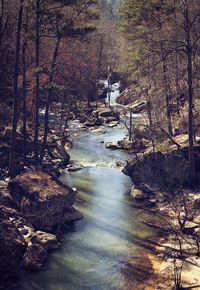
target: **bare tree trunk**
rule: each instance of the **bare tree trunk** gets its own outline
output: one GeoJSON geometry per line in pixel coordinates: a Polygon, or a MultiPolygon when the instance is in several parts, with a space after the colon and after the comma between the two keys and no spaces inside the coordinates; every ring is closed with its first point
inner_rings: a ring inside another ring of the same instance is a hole
{"type": "Polygon", "coordinates": [[[194,158],[193,137],[193,130],[194,132],[193,123],[193,68],[192,61],[193,51],[191,42],[191,38],[190,23],[188,12],[188,5],[187,0],[185,0],[185,22],[186,42],[187,62],[187,73],[188,93],[188,102],[189,106],[188,113],[188,126],[189,146],[189,158],[190,174],[191,182],[195,184],[196,178],[195,162],[194,158]]]}
{"type": "Polygon", "coordinates": [[[60,43],[61,39],[61,36],[59,35],[56,42],[54,53],[50,70],[49,81],[49,85],[47,101],[46,105],[45,114],[44,131],[43,142],[40,157],[40,161],[42,164],[43,160],[45,151],[47,143],[47,139],[49,128],[49,111],[52,95],[53,88],[52,87],[53,83],[54,75],[58,53],[60,43]]]}
{"type": "Polygon", "coordinates": [[[59,136],[61,133],[63,122],[64,114],[65,100],[65,94],[63,94],[62,104],[61,109],[61,115],[59,129],[59,136]]]}
{"type": "Polygon", "coordinates": [[[103,35],[101,35],[100,40],[100,48],[99,52],[98,67],[98,76],[97,81],[96,96],[96,108],[98,108],[98,94],[99,84],[101,69],[102,54],[103,46],[103,35]]]}
{"type": "MultiPolygon", "coordinates": [[[[151,97],[150,97],[148,89],[146,89],[144,93],[145,93],[147,105],[147,112],[149,123],[150,128],[152,132],[154,131],[154,127],[152,113],[152,106],[151,97]]],[[[148,75],[150,78],[149,74],[148,75]]]]}
{"type": "Polygon", "coordinates": [[[181,105],[180,95],[179,82],[180,78],[179,71],[179,67],[178,50],[178,40],[177,21],[176,4],[176,0],[174,0],[174,16],[174,20],[175,38],[175,43],[176,47],[175,54],[175,77],[176,95],[176,99],[178,106],[178,114],[180,113],[181,105]]]}
{"type": "Polygon", "coordinates": [[[12,129],[11,144],[9,160],[8,175],[12,176],[13,173],[15,168],[16,145],[16,137],[18,118],[18,107],[19,103],[18,86],[19,66],[20,46],[21,35],[22,21],[23,16],[24,0],[21,0],[18,15],[17,32],[16,36],[15,55],[14,75],[13,92],[13,116],[12,129]]]}
{"type": "Polygon", "coordinates": [[[23,82],[23,137],[24,139],[23,150],[24,164],[26,164],[27,152],[27,115],[26,102],[27,86],[26,67],[26,57],[27,45],[27,41],[28,25],[28,11],[26,10],[25,28],[24,30],[25,34],[25,38],[23,43],[22,52],[22,64],[23,82]]]}
{"type": "Polygon", "coordinates": [[[4,11],[5,7],[5,1],[3,0],[1,0],[1,7],[0,22],[0,48],[1,48],[3,37],[3,29],[4,31],[3,24],[4,11]]]}
{"type": "Polygon", "coordinates": [[[111,83],[111,79],[112,73],[111,66],[109,66],[108,69],[108,75],[107,79],[108,83],[108,105],[110,108],[110,100],[112,87],[111,83]]]}
{"type": "Polygon", "coordinates": [[[132,129],[132,118],[133,120],[132,116],[132,112],[130,108],[130,113],[129,126],[129,141],[132,141],[132,132],[133,134],[132,129]]]}
{"type": "Polygon", "coordinates": [[[39,160],[39,151],[38,144],[39,124],[39,97],[40,91],[39,93],[40,87],[39,69],[40,61],[40,15],[40,0],[36,0],[36,23],[35,30],[36,28],[35,47],[35,70],[36,68],[35,77],[35,104],[34,129],[34,155],[35,163],[38,164],[39,160]]]}
{"type": "Polygon", "coordinates": [[[171,136],[173,135],[172,128],[172,123],[170,107],[170,103],[169,88],[167,76],[167,68],[164,53],[164,49],[162,44],[161,46],[162,58],[162,62],[163,78],[163,82],[165,89],[165,99],[166,103],[167,117],[168,127],[168,131],[171,136]]]}

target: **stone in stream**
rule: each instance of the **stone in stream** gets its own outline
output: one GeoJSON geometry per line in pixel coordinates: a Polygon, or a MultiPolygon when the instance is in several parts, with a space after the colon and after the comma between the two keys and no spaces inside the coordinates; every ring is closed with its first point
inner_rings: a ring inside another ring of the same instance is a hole
{"type": "Polygon", "coordinates": [[[102,108],[97,111],[96,112],[97,115],[98,113],[99,119],[103,119],[105,123],[107,123],[119,121],[120,117],[118,112],[112,109],[108,108],[103,108],[102,110],[102,108]]]}
{"type": "Polygon", "coordinates": [[[28,239],[28,246],[25,254],[23,260],[23,265],[26,269],[33,270],[40,270],[47,256],[48,250],[52,249],[56,249],[61,245],[58,241],[55,235],[48,233],[40,231],[34,232],[33,230],[32,232],[28,239]]]}
{"type": "Polygon", "coordinates": [[[145,200],[147,197],[145,193],[141,190],[137,188],[134,186],[131,187],[131,193],[130,191],[131,196],[137,200],[145,200]]]}
{"type": "Polygon", "coordinates": [[[121,149],[121,148],[118,143],[119,142],[106,142],[105,145],[106,148],[109,149],[116,150],[117,149],[121,149]]]}
{"type": "Polygon", "coordinates": [[[88,121],[84,123],[84,126],[89,127],[93,127],[94,126],[94,122],[93,122],[88,121]]]}
{"type": "Polygon", "coordinates": [[[112,128],[118,125],[119,123],[119,121],[111,121],[107,126],[112,128]]]}
{"type": "Polygon", "coordinates": [[[85,126],[88,127],[100,126],[103,125],[104,121],[104,118],[101,118],[99,117],[92,120],[89,120],[84,123],[85,126]]]}
{"type": "Polygon", "coordinates": [[[75,166],[71,165],[67,167],[64,171],[65,172],[75,172],[83,169],[83,167],[79,166],[75,166]]]}
{"type": "Polygon", "coordinates": [[[103,128],[91,128],[89,131],[92,133],[100,133],[105,134],[106,132],[107,131],[103,128]]]}
{"type": "Polygon", "coordinates": [[[118,122],[119,120],[119,118],[115,116],[110,116],[112,117],[106,117],[105,120],[106,124],[108,124],[112,122],[118,122]]]}
{"type": "Polygon", "coordinates": [[[122,161],[116,161],[116,165],[119,167],[124,167],[124,162],[122,161]]]}
{"type": "Polygon", "coordinates": [[[133,147],[133,142],[126,139],[124,139],[119,141],[118,140],[118,144],[122,149],[127,150],[131,150],[133,147]]]}

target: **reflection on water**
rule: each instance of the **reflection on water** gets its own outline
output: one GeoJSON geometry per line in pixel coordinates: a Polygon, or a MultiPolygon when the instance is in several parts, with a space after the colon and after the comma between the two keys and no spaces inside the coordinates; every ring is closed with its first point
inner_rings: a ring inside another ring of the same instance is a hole
{"type": "Polygon", "coordinates": [[[76,206],[79,211],[84,215],[84,219],[76,223],[74,231],[68,233],[64,235],[61,248],[50,255],[42,271],[35,273],[25,273],[21,280],[20,290],[82,290],[117,290],[134,289],[135,282],[138,281],[136,265],[141,251],[140,242],[151,234],[147,228],[139,222],[142,218],[142,213],[133,207],[132,201],[127,194],[127,191],[131,185],[130,179],[122,174],[118,169],[112,168],[91,168],[89,167],[75,173],[67,173],[62,175],[61,180],[79,189],[79,192],[76,206]]]}

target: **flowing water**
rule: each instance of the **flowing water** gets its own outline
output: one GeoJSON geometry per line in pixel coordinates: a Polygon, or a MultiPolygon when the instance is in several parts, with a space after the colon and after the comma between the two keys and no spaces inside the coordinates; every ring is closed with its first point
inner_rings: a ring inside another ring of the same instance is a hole
{"type": "MultiPolygon", "coordinates": [[[[19,290],[120,290],[141,289],[136,285],[144,279],[144,274],[138,264],[141,262],[141,257],[145,257],[145,250],[141,245],[153,232],[141,222],[144,216],[141,210],[137,209],[128,193],[132,184],[130,178],[124,175],[119,168],[116,167],[116,161],[123,161],[130,157],[127,152],[106,149],[103,142],[119,140],[125,137],[126,132],[122,124],[114,128],[106,128],[106,133],[90,133],[82,132],[81,135],[76,137],[75,144],[70,154],[74,162],[85,166],[82,170],[75,172],[66,172],[61,177],[62,182],[77,188],[79,192],[75,206],[84,216],[83,220],[76,222],[73,229],[69,230],[63,237],[62,243],[62,247],[49,255],[43,270],[35,273],[22,273],[19,290]]],[[[75,133],[78,129],[79,124],[76,121],[71,123],[71,127],[75,133]]],[[[116,98],[117,94],[117,86],[111,97],[116,98]]]]}

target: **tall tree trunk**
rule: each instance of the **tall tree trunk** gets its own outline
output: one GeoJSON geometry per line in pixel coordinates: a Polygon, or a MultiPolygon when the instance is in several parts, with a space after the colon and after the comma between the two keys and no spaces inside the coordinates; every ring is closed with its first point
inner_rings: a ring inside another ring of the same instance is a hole
{"type": "Polygon", "coordinates": [[[35,30],[36,28],[35,45],[35,70],[36,68],[35,77],[35,104],[34,129],[34,154],[35,164],[38,164],[39,160],[39,151],[38,144],[39,124],[39,104],[40,84],[39,72],[40,58],[40,0],[36,0],[36,23],[35,30]]]}
{"type": "Polygon", "coordinates": [[[112,86],[111,82],[112,72],[111,67],[109,64],[108,71],[107,81],[108,83],[108,105],[110,108],[110,102],[111,94],[112,86]]]}
{"type": "Polygon", "coordinates": [[[189,107],[188,112],[188,127],[189,147],[189,159],[190,173],[191,183],[195,183],[196,179],[195,161],[194,157],[193,138],[194,133],[193,114],[193,66],[192,61],[193,51],[191,41],[191,36],[189,14],[188,5],[187,0],[185,0],[185,22],[186,42],[187,62],[187,73],[188,93],[188,103],[189,107]]]}
{"type": "Polygon", "coordinates": [[[177,19],[177,13],[176,0],[174,0],[173,7],[174,5],[174,23],[175,41],[176,48],[175,51],[175,78],[176,96],[176,101],[178,105],[178,114],[180,113],[181,105],[180,93],[179,82],[180,78],[179,69],[178,49],[178,37],[177,24],[178,26],[177,19]]]}
{"type": "Polygon", "coordinates": [[[28,24],[28,10],[26,10],[25,28],[24,30],[25,34],[25,38],[23,43],[22,52],[22,64],[23,82],[23,140],[24,138],[23,150],[24,164],[26,164],[27,152],[27,112],[26,103],[27,85],[26,66],[26,60],[27,42],[28,24]]]}
{"type": "Polygon", "coordinates": [[[3,29],[4,31],[3,23],[4,13],[5,5],[5,1],[3,0],[1,0],[1,6],[0,21],[0,49],[2,45],[3,35],[3,29]]]}
{"type": "Polygon", "coordinates": [[[55,47],[54,53],[50,70],[49,80],[49,84],[48,95],[46,105],[45,114],[44,131],[43,142],[40,157],[40,161],[42,164],[43,160],[45,151],[47,143],[47,139],[49,128],[49,111],[52,95],[53,88],[52,88],[56,63],[57,58],[60,44],[61,38],[61,36],[58,36],[55,47]]]}
{"type": "Polygon", "coordinates": [[[61,132],[63,124],[64,113],[65,101],[65,94],[63,94],[62,102],[61,111],[60,125],[59,128],[59,134],[60,136],[61,132]]]}
{"type": "Polygon", "coordinates": [[[133,138],[132,137],[133,132],[132,131],[132,123],[133,121],[131,108],[130,107],[129,116],[129,141],[132,141],[133,138]]]}
{"type": "Polygon", "coordinates": [[[98,94],[99,84],[101,69],[102,54],[103,46],[103,35],[101,35],[100,40],[100,47],[99,52],[98,67],[98,72],[97,81],[96,96],[96,108],[98,108],[98,94]]]}
{"type": "Polygon", "coordinates": [[[169,86],[167,76],[167,69],[166,62],[165,58],[163,45],[161,45],[162,58],[162,62],[163,78],[163,83],[165,90],[165,97],[166,107],[167,115],[168,131],[171,136],[173,135],[172,127],[172,123],[170,107],[170,101],[169,90],[169,86]]]}
{"type": "Polygon", "coordinates": [[[12,177],[15,167],[16,145],[16,137],[18,118],[18,107],[19,103],[18,86],[19,66],[20,47],[21,33],[22,24],[23,12],[23,8],[24,0],[21,0],[18,15],[17,32],[16,36],[15,55],[14,75],[13,92],[13,114],[12,129],[11,144],[9,160],[8,175],[12,177]]]}

